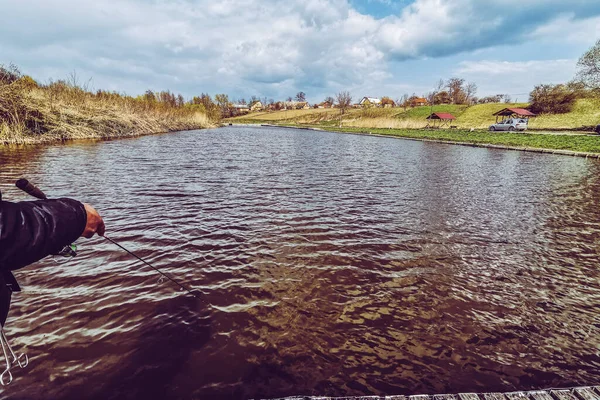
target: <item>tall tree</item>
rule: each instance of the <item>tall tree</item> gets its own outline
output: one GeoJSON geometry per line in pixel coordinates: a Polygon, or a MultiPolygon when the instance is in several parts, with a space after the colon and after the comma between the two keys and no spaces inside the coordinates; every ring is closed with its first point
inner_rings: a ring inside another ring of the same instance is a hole
{"type": "Polygon", "coordinates": [[[304,92],[301,91],[296,94],[295,100],[299,102],[303,102],[306,101],[306,96],[304,92]]]}
{"type": "Polygon", "coordinates": [[[342,125],[342,117],[346,110],[351,106],[352,98],[352,97],[348,91],[341,91],[336,95],[336,99],[338,104],[338,108],[340,108],[340,128],[342,125]]]}
{"type": "Polygon", "coordinates": [[[469,82],[465,87],[465,93],[466,101],[467,105],[472,103],[478,88],[476,84],[472,82],[469,82]]]}
{"type": "Polygon", "coordinates": [[[409,100],[409,95],[406,93],[405,93],[398,99],[397,100],[397,104],[398,106],[402,106],[404,108],[405,112],[409,105],[408,98],[409,100]]]}
{"type": "Polygon", "coordinates": [[[464,104],[466,99],[464,88],[465,79],[459,78],[451,78],[446,82],[446,86],[452,102],[454,104],[464,104]]]}
{"type": "Polygon", "coordinates": [[[588,86],[594,88],[600,88],[600,38],[593,47],[592,47],[582,55],[577,64],[578,70],[577,77],[588,86]]]}
{"type": "Polygon", "coordinates": [[[224,94],[218,94],[216,95],[215,96],[215,101],[217,104],[221,112],[221,117],[228,117],[230,113],[230,105],[228,95],[224,94]]]}

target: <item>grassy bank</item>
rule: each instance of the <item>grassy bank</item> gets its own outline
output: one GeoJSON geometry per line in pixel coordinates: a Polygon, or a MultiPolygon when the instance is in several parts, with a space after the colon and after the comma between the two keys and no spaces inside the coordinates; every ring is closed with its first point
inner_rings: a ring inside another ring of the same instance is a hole
{"type": "MultiPolygon", "coordinates": [[[[343,126],[367,128],[418,129],[425,127],[427,123],[425,119],[431,111],[431,107],[425,106],[405,109],[399,108],[350,109],[343,119],[343,126]]],[[[530,120],[530,130],[580,130],[594,126],[600,123],[600,99],[585,98],[577,100],[571,112],[563,114],[543,114],[530,120]]],[[[339,122],[339,110],[316,109],[309,110],[282,111],[267,113],[255,113],[231,119],[231,122],[258,123],[317,124],[323,126],[336,126],[339,122]]],[[[457,119],[451,123],[461,129],[487,129],[495,120],[494,113],[506,107],[528,107],[527,103],[491,103],[471,106],[459,105],[437,105],[432,109],[436,112],[444,112],[453,114],[457,119]]]]}
{"type": "Polygon", "coordinates": [[[437,140],[461,143],[481,144],[525,148],[530,148],[556,150],[564,150],[593,153],[600,153],[600,137],[583,135],[554,135],[519,133],[476,131],[452,130],[420,130],[398,129],[364,129],[352,127],[339,128],[329,127],[318,127],[325,130],[354,133],[369,133],[389,136],[419,139],[437,140]]]}
{"type": "MultiPolygon", "coordinates": [[[[203,112],[176,101],[162,101],[146,96],[135,98],[112,92],[98,91],[93,93],[72,82],[60,81],[46,85],[38,85],[32,78],[21,76],[18,71],[0,68],[0,144],[20,144],[43,143],[77,139],[98,139],[124,137],[172,131],[205,128],[214,125],[203,112]]],[[[176,100],[174,95],[169,100],[176,100]]]]}

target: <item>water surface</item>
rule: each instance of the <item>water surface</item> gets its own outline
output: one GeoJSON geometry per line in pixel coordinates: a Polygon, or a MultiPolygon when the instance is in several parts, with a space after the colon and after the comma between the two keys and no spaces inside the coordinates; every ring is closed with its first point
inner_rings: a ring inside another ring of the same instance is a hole
{"type": "Polygon", "coordinates": [[[6,331],[16,347],[26,347],[31,360],[27,371],[15,370],[15,381],[2,395],[13,398],[257,398],[298,394],[329,395],[404,394],[519,390],[600,383],[600,285],[598,267],[600,248],[600,165],[597,160],[332,133],[256,127],[229,127],[216,130],[193,131],[114,141],[0,150],[0,184],[5,200],[27,200],[10,185],[19,177],[27,177],[53,197],[70,196],[95,205],[106,219],[107,234],[201,293],[201,301],[190,297],[109,243],[99,239],[77,241],[81,252],[74,260],[47,259],[15,273],[25,291],[14,296],[6,331]]]}

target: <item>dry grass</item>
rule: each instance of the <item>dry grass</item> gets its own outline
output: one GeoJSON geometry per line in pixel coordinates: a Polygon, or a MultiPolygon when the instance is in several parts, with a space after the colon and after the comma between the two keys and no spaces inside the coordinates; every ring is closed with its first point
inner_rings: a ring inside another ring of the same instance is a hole
{"type": "MultiPolygon", "coordinates": [[[[361,128],[406,129],[417,129],[424,128],[427,124],[426,118],[432,110],[429,106],[406,109],[394,108],[351,109],[344,115],[343,126],[361,128]]],[[[556,130],[581,130],[585,128],[589,129],[600,122],[600,99],[578,99],[571,112],[564,114],[543,114],[530,120],[529,125],[531,129],[556,130]]],[[[494,113],[506,107],[521,108],[527,107],[528,103],[492,103],[472,106],[456,105],[440,105],[434,106],[434,111],[451,113],[457,118],[448,125],[456,126],[460,129],[487,129],[495,120],[494,113]]],[[[288,124],[312,124],[322,126],[337,126],[339,122],[339,110],[333,109],[313,109],[309,110],[282,111],[269,113],[258,113],[239,117],[231,122],[278,122],[288,124]]]]}
{"type": "Polygon", "coordinates": [[[232,121],[246,120],[269,121],[276,121],[297,120],[308,119],[312,121],[319,118],[319,115],[323,114],[338,113],[339,116],[339,110],[331,109],[303,109],[301,110],[285,110],[270,112],[260,112],[248,114],[229,119],[232,121]]]}
{"type": "Polygon", "coordinates": [[[41,143],[80,139],[98,139],[133,136],[155,133],[181,130],[205,128],[213,125],[203,113],[184,107],[175,107],[164,104],[147,102],[143,100],[106,92],[91,93],[77,86],[60,82],[41,87],[32,80],[22,78],[14,82],[0,81],[0,144],[24,144],[41,143]]]}
{"type": "Polygon", "coordinates": [[[402,119],[386,117],[379,117],[379,118],[343,120],[343,126],[366,128],[402,129],[417,129],[422,128],[426,125],[425,121],[412,119],[402,119]]]}

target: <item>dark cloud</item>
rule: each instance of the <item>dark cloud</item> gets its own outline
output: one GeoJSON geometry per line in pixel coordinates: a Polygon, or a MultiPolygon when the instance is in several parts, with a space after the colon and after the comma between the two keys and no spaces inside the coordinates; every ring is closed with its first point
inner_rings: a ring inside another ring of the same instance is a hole
{"type": "Polygon", "coordinates": [[[136,0],[83,2],[79,0],[0,0],[0,8],[4,13],[0,31],[0,63],[13,62],[39,80],[63,78],[74,69],[85,79],[92,77],[95,85],[134,93],[168,88],[190,96],[203,92],[222,92],[245,96],[260,94],[275,97],[286,97],[302,90],[319,98],[339,90],[364,86],[383,87],[389,82],[391,65],[397,61],[430,57],[441,57],[506,44],[521,43],[538,39],[543,28],[559,18],[573,22],[600,15],[600,3],[592,1],[517,0],[417,0],[395,15],[380,19],[360,13],[345,0],[223,0],[218,2],[205,0],[148,1],[136,0]]]}

